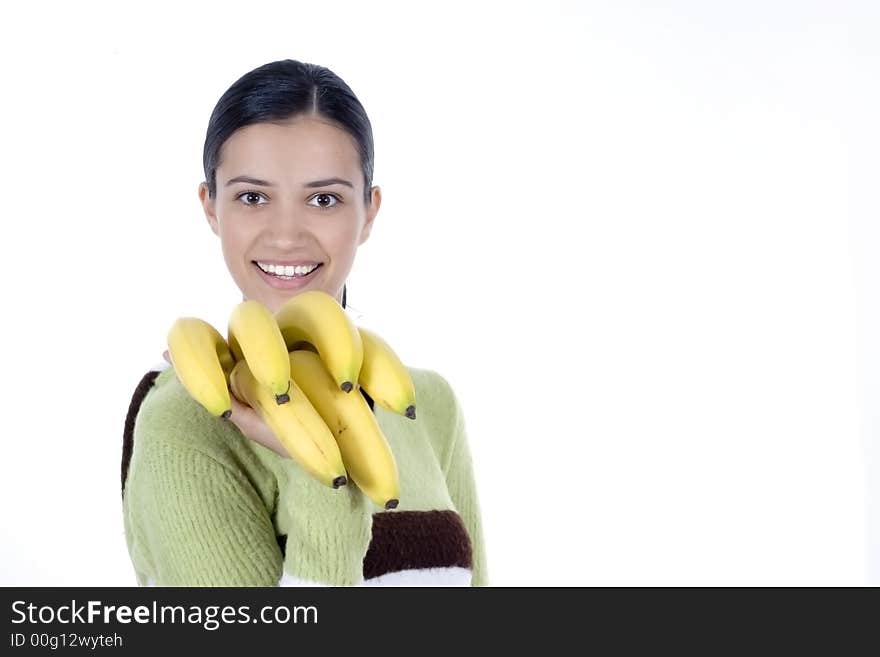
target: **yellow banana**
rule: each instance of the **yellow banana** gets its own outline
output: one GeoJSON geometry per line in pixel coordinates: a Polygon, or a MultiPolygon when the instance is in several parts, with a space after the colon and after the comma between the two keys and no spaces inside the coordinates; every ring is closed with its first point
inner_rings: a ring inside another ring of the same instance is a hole
{"type": "Polygon", "coordinates": [[[409,372],[387,342],[376,333],[362,327],[357,327],[362,338],[364,357],[358,379],[359,383],[371,398],[377,403],[388,410],[412,419],[416,419],[415,388],[409,372]]]}
{"type": "Polygon", "coordinates": [[[167,337],[169,355],[177,377],[189,394],[213,415],[228,419],[231,415],[231,403],[227,382],[227,378],[233,367],[233,357],[226,342],[221,335],[210,323],[196,317],[180,317],[173,323],[167,337]]]}
{"type": "Polygon", "coordinates": [[[271,390],[278,405],[290,401],[289,393],[290,376],[288,352],[280,330],[271,311],[258,300],[246,300],[237,305],[233,310],[229,320],[228,333],[229,346],[236,361],[245,360],[256,379],[271,390]]]}
{"type": "Polygon", "coordinates": [[[336,299],[322,291],[308,290],[288,299],[278,310],[275,315],[288,351],[295,351],[303,342],[308,343],[316,349],[335,382],[346,393],[350,392],[356,383],[363,359],[363,347],[359,332],[336,299]]]}
{"type": "Polygon", "coordinates": [[[323,484],[337,488],[347,483],[343,461],[338,447],[331,432],[303,392],[291,381],[292,400],[282,405],[277,405],[271,389],[257,381],[245,360],[236,363],[230,377],[230,385],[235,397],[253,408],[277,437],[291,457],[307,472],[323,484]]]}
{"type": "Polygon", "coordinates": [[[398,505],[400,490],[397,466],[389,445],[365,399],[357,390],[354,394],[346,394],[337,386],[318,355],[308,350],[295,350],[289,354],[293,380],[305,394],[331,430],[339,447],[348,474],[362,492],[377,505],[386,509],[393,509],[398,505]]]}

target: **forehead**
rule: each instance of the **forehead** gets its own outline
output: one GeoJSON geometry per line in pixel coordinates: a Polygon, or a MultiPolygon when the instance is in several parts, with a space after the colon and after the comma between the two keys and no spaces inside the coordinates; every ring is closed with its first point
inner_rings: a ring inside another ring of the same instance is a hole
{"type": "Polygon", "coordinates": [[[323,120],[305,117],[281,123],[261,123],[249,125],[234,132],[224,143],[221,149],[218,167],[233,176],[242,173],[255,174],[259,172],[279,168],[289,172],[301,171],[308,173],[319,171],[330,174],[345,173],[351,175],[360,170],[360,161],[355,140],[348,132],[323,120]]]}

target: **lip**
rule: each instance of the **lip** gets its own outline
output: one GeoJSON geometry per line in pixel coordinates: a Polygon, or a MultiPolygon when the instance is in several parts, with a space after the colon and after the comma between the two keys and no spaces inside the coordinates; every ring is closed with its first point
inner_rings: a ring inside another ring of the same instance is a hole
{"type": "Polygon", "coordinates": [[[262,260],[258,261],[254,260],[253,263],[259,262],[267,265],[296,266],[306,266],[322,264],[321,262],[317,261],[284,261],[266,260],[262,260]]]}
{"type": "MultiPolygon", "coordinates": [[[[303,288],[310,283],[323,268],[323,263],[296,263],[299,264],[318,264],[320,265],[307,275],[287,280],[283,280],[265,272],[255,262],[251,262],[253,266],[266,283],[273,288],[283,290],[295,290],[303,288]]],[[[274,263],[266,262],[266,264],[276,264],[274,263]]]]}

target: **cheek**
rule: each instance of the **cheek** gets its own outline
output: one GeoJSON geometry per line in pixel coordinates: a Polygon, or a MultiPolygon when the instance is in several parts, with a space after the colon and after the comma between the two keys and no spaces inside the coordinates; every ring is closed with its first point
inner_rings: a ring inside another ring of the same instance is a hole
{"type": "Polygon", "coordinates": [[[345,226],[326,231],[321,238],[324,249],[332,259],[338,262],[342,261],[347,262],[352,259],[357,246],[358,232],[358,226],[352,222],[348,222],[345,226]]]}
{"type": "Polygon", "coordinates": [[[224,221],[220,223],[220,237],[222,244],[223,251],[229,259],[241,255],[249,239],[248,232],[239,222],[224,221]]]}

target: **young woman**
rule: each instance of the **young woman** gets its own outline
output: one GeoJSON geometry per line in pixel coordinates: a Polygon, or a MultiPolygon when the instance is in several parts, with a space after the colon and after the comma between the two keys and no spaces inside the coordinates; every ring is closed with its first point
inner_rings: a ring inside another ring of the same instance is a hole
{"type": "MultiPolygon", "coordinates": [[[[369,585],[486,585],[487,577],[479,507],[463,418],[456,397],[447,382],[434,371],[410,368],[417,394],[417,421],[372,407],[394,454],[400,476],[400,505],[390,512],[374,506],[353,484],[334,490],[315,481],[292,461],[256,412],[234,399],[230,422],[212,416],[187,394],[168,365],[152,368],[137,386],[126,418],[122,462],[122,495],[126,541],[139,585],[182,586],[369,585]]],[[[210,228],[219,238],[227,268],[245,299],[257,299],[274,312],[289,298],[305,290],[322,290],[346,305],[346,282],[359,245],[368,238],[381,202],[380,188],[372,185],[373,146],[371,125],[362,106],[344,81],[324,67],[288,60],[266,64],[243,76],[220,98],[210,118],[203,153],[205,179],[198,192],[210,228]]]]}

